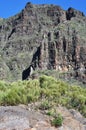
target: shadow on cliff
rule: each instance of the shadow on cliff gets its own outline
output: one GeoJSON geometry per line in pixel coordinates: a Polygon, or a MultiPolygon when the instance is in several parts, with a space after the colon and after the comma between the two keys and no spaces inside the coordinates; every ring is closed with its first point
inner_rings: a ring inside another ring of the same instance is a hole
{"type": "Polygon", "coordinates": [[[31,66],[30,66],[22,72],[22,80],[24,80],[28,79],[28,78],[30,75],[31,70],[31,66]]]}
{"type": "Polygon", "coordinates": [[[40,46],[36,49],[38,50],[34,53],[31,63],[31,65],[26,69],[22,72],[22,80],[27,80],[33,72],[39,65],[40,53],[40,46]]]}

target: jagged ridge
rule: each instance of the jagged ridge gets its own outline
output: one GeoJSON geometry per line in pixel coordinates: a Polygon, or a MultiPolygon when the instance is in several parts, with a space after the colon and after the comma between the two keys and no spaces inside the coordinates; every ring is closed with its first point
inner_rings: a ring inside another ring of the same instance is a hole
{"type": "Polygon", "coordinates": [[[27,79],[30,74],[31,67],[35,70],[44,70],[48,69],[52,70],[54,69],[58,71],[65,72],[70,72],[75,78],[79,79],[85,83],[86,77],[86,40],[85,36],[86,32],[86,18],[83,13],[72,8],[70,8],[66,11],[65,11],[58,6],[54,5],[34,5],[30,3],[27,3],[25,8],[18,14],[15,16],[8,19],[6,19],[0,20],[0,73],[0,79],[3,79],[12,81],[20,79],[27,79]]]}

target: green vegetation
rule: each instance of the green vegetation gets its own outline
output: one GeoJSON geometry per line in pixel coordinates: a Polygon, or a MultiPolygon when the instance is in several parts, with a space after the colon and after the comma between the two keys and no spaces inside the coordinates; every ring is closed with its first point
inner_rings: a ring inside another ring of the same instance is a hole
{"type": "Polygon", "coordinates": [[[49,108],[49,109],[46,113],[46,115],[50,116],[51,118],[52,116],[51,121],[51,125],[55,126],[56,127],[62,126],[63,120],[63,118],[60,112],[59,114],[57,110],[55,107],[55,105],[53,108],[49,108]]]}
{"type": "Polygon", "coordinates": [[[33,75],[36,74],[34,75],[38,74],[38,76],[46,75],[47,76],[51,76],[57,79],[58,80],[66,81],[66,82],[72,86],[77,86],[86,87],[86,85],[81,82],[80,81],[75,79],[76,78],[70,78],[70,76],[67,76],[71,74],[69,73],[75,73],[71,70],[68,72],[62,72],[54,70],[35,70],[33,73],[33,75]]]}
{"type": "Polygon", "coordinates": [[[50,102],[47,101],[49,100],[45,100],[40,104],[39,109],[43,110],[47,110],[51,108],[51,106],[50,102]]]}
{"type": "Polygon", "coordinates": [[[56,127],[62,126],[63,120],[63,116],[62,118],[61,114],[58,114],[58,116],[54,118],[51,122],[52,125],[56,127]]]}
{"type": "MultiPolygon", "coordinates": [[[[77,86],[72,86],[65,82],[60,80],[56,80],[55,78],[47,76],[43,75],[45,76],[41,76],[39,79],[24,81],[20,81],[11,83],[7,83],[3,81],[0,81],[0,105],[10,105],[27,104],[33,102],[37,102],[37,101],[41,102],[40,107],[40,109],[45,110],[49,110],[47,114],[50,115],[54,114],[53,113],[50,109],[59,104],[68,108],[73,108],[79,110],[86,118],[86,88],[83,88],[76,85],[77,86]]],[[[57,122],[57,119],[56,120],[57,122]]]]}

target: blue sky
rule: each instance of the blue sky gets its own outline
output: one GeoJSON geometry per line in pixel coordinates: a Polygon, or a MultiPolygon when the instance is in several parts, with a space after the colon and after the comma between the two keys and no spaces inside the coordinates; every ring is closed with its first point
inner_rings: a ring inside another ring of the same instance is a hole
{"type": "Polygon", "coordinates": [[[7,18],[16,14],[19,12],[25,7],[26,3],[30,1],[31,2],[34,4],[54,4],[59,5],[64,9],[69,9],[67,8],[72,7],[78,10],[83,11],[86,16],[86,0],[1,0],[0,3],[0,17],[5,18],[7,18]]]}

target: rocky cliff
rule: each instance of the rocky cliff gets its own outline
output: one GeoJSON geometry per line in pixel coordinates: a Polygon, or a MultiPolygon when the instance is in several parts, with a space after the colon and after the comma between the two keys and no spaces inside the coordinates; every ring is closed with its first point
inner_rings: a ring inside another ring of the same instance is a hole
{"type": "Polygon", "coordinates": [[[46,69],[59,71],[64,72],[68,72],[77,79],[78,79],[84,83],[85,83],[86,79],[86,30],[86,18],[83,13],[72,8],[70,8],[66,11],[61,8],[61,7],[54,5],[34,5],[29,2],[30,3],[27,3],[25,8],[18,14],[13,17],[11,17],[7,19],[0,19],[0,79],[2,79],[12,81],[20,79],[27,79],[30,74],[32,71],[37,70],[46,70],[46,69]]]}

